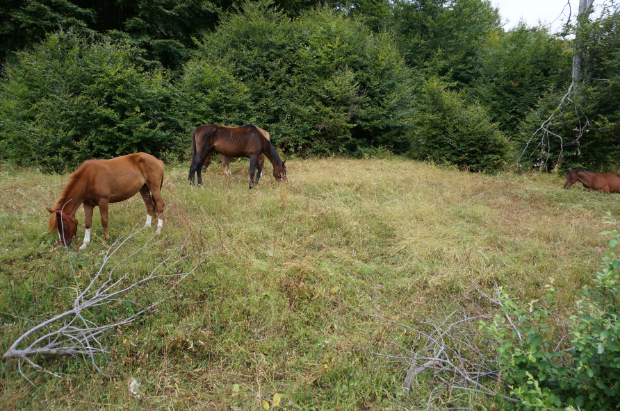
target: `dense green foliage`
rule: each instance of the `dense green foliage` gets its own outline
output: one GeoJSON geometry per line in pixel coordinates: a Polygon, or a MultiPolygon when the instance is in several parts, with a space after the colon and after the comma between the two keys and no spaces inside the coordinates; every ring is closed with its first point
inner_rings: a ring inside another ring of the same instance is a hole
{"type": "Polygon", "coordinates": [[[172,96],[169,82],[161,70],[144,70],[136,61],[135,50],[126,44],[106,41],[96,42],[68,33],[59,33],[51,36],[31,53],[19,53],[17,64],[7,66],[5,76],[0,83],[0,148],[1,156],[23,165],[38,165],[58,171],[73,168],[84,160],[92,158],[109,158],[142,150],[159,156],[165,151],[179,151],[179,130],[168,110],[172,96]]]}
{"type": "Polygon", "coordinates": [[[408,64],[425,70],[431,75],[446,76],[450,82],[458,82],[460,87],[469,84],[480,75],[479,70],[478,56],[489,37],[499,31],[500,23],[499,13],[488,0],[417,0],[407,1],[399,0],[394,3],[394,29],[408,64]]]}
{"type": "Polygon", "coordinates": [[[189,124],[218,123],[234,124],[247,123],[259,124],[272,133],[273,141],[286,152],[301,154],[355,154],[372,146],[382,146],[401,153],[409,148],[407,136],[408,118],[411,114],[411,75],[388,35],[374,34],[362,24],[328,8],[320,8],[293,20],[263,4],[248,5],[243,15],[231,15],[216,32],[206,37],[195,56],[186,66],[180,84],[183,94],[180,111],[191,113],[187,118],[189,124]]]}
{"type": "Polygon", "coordinates": [[[473,171],[492,170],[501,167],[507,158],[509,148],[509,144],[495,123],[492,123],[484,107],[478,104],[468,104],[457,91],[448,91],[443,84],[436,79],[430,79],[424,83],[423,87],[416,100],[416,113],[413,119],[413,136],[412,148],[408,155],[414,158],[424,160],[431,160],[438,163],[452,163],[469,169],[473,171]]]}
{"type": "Polygon", "coordinates": [[[203,0],[164,0],[160,1],[138,0],[129,2],[120,0],[9,0],[0,7],[2,22],[0,28],[0,59],[7,57],[12,61],[10,52],[19,51],[43,39],[46,33],[70,29],[77,33],[93,35],[108,35],[114,38],[125,38],[142,51],[142,57],[154,63],[161,63],[168,67],[178,67],[189,58],[189,51],[193,44],[192,37],[197,37],[214,28],[224,3],[203,0]]]}
{"type": "Polygon", "coordinates": [[[564,41],[550,36],[545,28],[529,28],[522,24],[511,31],[492,36],[479,54],[480,74],[472,88],[469,98],[476,98],[488,109],[493,121],[498,122],[501,129],[510,136],[516,134],[520,123],[547,92],[565,89],[570,82],[572,51],[564,41]]]}
{"type": "MultiPolygon", "coordinates": [[[[458,97],[474,112],[480,105],[507,138],[501,149],[512,149],[522,167],[582,167],[594,171],[617,168],[619,111],[618,102],[618,9],[614,0],[605,0],[608,8],[598,19],[583,16],[578,26],[567,26],[563,36],[554,36],[542,27],[530,28],[521,25],[509,31],[502,30],[499,13],[489,0],[417,0],[390,2],[383,0],[329,1],[320,7],[318,1],[280,0],[243,1],[221,0],[178,0],[125,2],[121,0],[10,0],[0,5],[0,56],[5,62],[1,100],[12,98],[10,83],[19,81],[13,73],[26,60],[46,59],[36,44],[57,32],[95,44],[126,48],[137,71],[158,73],[168,85],[153,100],[168,102],[158,115],[148,110],[173,133],[172,141],[184,138],[195,125],[208,122],[233,125],[255,123],[269,129],[277,145],[288,153],[357,155],[381,148],[400,153],[410,151],[414,157],[427,156],[422,148],[411,151],[412,136],[448,151],[438,130],[459,117],[448,116],[434,134],[412,129],[434,113],[424,112],[415,90],[423,89],[423,78],[440,78],[450,89],[465,92],[458,97]],[[578,92],[557,109],[569,85],[574,44],[566,34],[576,34],[585,56],[585,82],[574,87],[578,92]],[[414,100],[418,101],[417,120],[411,107],[414,100]],[[550,118],[543,130],[539,126],[550,118]]],[[[486,161],[469,151],[466,165],[477,164],[474,169],[495,169],[501,161],[486,161]]],[[[74,118],[86,106],[70,108],[74,118]]],[[[472,130],[465,126],[456,133],[462,137],[472,130]]],[[[440,162],[455,162],[456,156],[440,158],[440,162]]],[[[24,164],[23,153],[10,159],[24,164]]],[[[84,135],[93,135],[95,128],[86,127],[84,135]]],[[[1,122],[11,124],[16,113],[1,122]]],[[[449,128],[458,130],[461,123],[452,123],[449,128]]],[[[43,153],[33,153],[32,158],[48,156],[43,153]]],[[[42,96],[54,87],[37,91],[42,96]]],[[[2,101],[5,108],[13,103],[2,101]]]]}
{"type": "Polygon", "coordinates": [[[620,387],[620,305],[618,301],[620,290],[620,261],[614,251],[620,241],[620,234],[614,230],[600,233],[611,237],[601,268],[595,275],[591,287],[586,287],[582,292],[582,299],[577,302],[577,312],[568,322],[568,332],[555,315],[553,310],[555,289],[551,284],[546,286],[547,293],[543,304],[534,301],[524,306],[512,301],[504,292],[500,299],[503,304],[502,313],[496,316],[493,323],[486,325],[486,330],[497,343],[502,377],[511,388],[511,394],[521,399],[524,410],[561,410],[568,406],[584,410],[616,409],[620,387]]]}

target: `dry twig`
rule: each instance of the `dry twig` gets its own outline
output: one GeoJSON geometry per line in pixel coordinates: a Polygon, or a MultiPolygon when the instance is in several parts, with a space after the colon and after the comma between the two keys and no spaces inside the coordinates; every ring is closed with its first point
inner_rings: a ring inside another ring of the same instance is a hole
{"type": "Polygon", "coordinates": [[[489,316],[469,315],[466,310],[454,311],[440,324],[434,323],[422,323],[431,331],[423,331],[387,318],[366,313],[341,303],[340,304],[363,315],[394,324],[414,333],[419,338],[416,350],[405,348],[393,341],[388,341],[390,345],[397,348],[402,353],[398,355],[381,353],[365,348],[361,349],[374,355],[402,362],[409,367],[402,385],[407,394],[415,383],[418,377],[428,370],[433,370],[433,378],[424,379],[425,387],[432,387],[427,398],[423,399],[424,405],[435,404],[448,409],[470,409],[468,408],[454,408],[452,406],[466,404],[459,391],[473,392],[495,397],[500,397],[509,402],[518,402],[518,400],[501,394],[488,388],[494,384],[482,384],[486,381],[491,382],[498,382],[499,368],[493,348],[477,329],[477,323],[482,319],[491,320],[489,316]]]}
{"type": "Polygon", "coordinates": [[[191,270],[181,273],[173,273],[172,269],[189,257],[181,255],[189,237],[166,258],[158,264],[143,278],[136,278],[134,274],[130,275],[131,270],[123,270],[122,264],[144,250],[153,242],[154,235],[134,252],[112,265],[111,260],[128,241],[140,233],[145,227],[135,231],[135,227],[128,235],[119,237],[108,249],[99,269],[89,283],[83,289],[80,285],[73,266],[71,254],[67,250],[74,286],[69,288],[75,292],[72,308],[32,327],[18,338],[14,342],[3,355],[3,360],[14,358],[18,359],[19,371],[24,375],[21,370],[21,360],[25,361],[36,369],[58,377],[62,377],[45,369],[32,361],[29,357],[41,354],[46,355],[83,355],[89,357],[92,365],[100,373],[105,375],[95,361],[95,354],[109,352],[102,343],[101,338],[105,332],[123,325],[130,324],[143,314],[152,310],[164,301],[179,283],[192,273],[206,260],[207,256],[197,263],[191,270]],[[110,307],[119,302],[132,304],[138,308],[138,303],[128,298],[128,294],[139,289],[156,280],[166,281],[175,280],[162,297],[139,310],[135,314],[115,320],[107,324],[97,324],[92,314],[97,307],[106,306],[110,307]]]}

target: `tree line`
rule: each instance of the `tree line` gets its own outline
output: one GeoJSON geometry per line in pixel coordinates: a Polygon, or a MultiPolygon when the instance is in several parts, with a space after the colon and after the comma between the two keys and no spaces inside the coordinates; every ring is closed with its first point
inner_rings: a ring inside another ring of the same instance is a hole
{"type": "Polygon", "coordinates": [[[566,24],[562,33],[554,34],[544,27],[529,27],[524,24],[505,31],[499,13],[488,0],[361,0],[356,2],[185,0],[138,1],[38,0],[10,0],[0,5],[0,57],[3,61],[0,82],[0,155],[5,161],[57,171],[69,170],[88,158],[107,158],[142,150],[171,161],[188,154],[191,129],[200,124],[255,124],[269,131],[276,146],[287,155],[375,155],[386,151],[478,171],[492,171],[517,162],[524,168],[582,167],[594,171],[616,169],[618,154],[619,13],[615,1],[608,1],[596,19],[587,14],[566,24]],[[578,97],[559,107],[570,85],[576,38],[583,56],[583,76],[578,97]]]}

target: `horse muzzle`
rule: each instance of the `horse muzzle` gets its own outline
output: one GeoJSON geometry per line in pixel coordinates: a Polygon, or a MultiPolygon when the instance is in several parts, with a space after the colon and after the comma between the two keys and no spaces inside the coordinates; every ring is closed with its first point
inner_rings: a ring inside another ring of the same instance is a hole
{"type": "Polygon", "coordinates": [[[64,246],[68,247],[70,246],[72,242],[72,238],[70,237],[71,238],[67,238],[63,241],[64,240],[59,240],[60,244],[64,246]]]}

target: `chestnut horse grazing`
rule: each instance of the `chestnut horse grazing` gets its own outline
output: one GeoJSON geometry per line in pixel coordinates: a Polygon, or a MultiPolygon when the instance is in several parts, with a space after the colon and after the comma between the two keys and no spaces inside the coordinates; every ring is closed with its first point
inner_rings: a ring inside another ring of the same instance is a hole
{"type": "Polygon", "coordinates": [[[568,174],[564,185],[564,189],[568,189],[573,184],[577,181],[581,182],[586,189],[591,190],[595,190],[599,192],[610,193],[620,193],[620,175],[612,174],[607,174],[593,173],[581,170],[571,169],[568,174]]]}
{"type": "Polygon", "coordinates": [[[85,215],[85,234],[81,250],[85,249],[90,242],[90,229],[92,225],[93,210],[96,205],[100,208],[101,219],[105,239],[109,239],[108,222],[108,204],[123,201],[132,197],[139,191],[146,205],[147,211],[146,226],[151,226],[152,218],[156,212],[158,215],[157,235],[164,223],[160,216],[164,209],[164,203],[160,193],[164,175],[164,163],[147,153],[136,153],[107,160],[90,160],[83,163],[70,177],[55,205],[54,209],[46,208],[51,214],[49,222],[50,232],[58,231],[61,245],[69,246],[77,232],[78,222],[75,218],[76,210],[83,204],[85,215]]]}
{"type": "Polygon", "coordinates": [[[210,165],[210,157],[215,152],[228,157],[250,157],[250,180],[249,189],[253,188],[255,171],[258,170],[257,184],[260,178],[262,168],[258,161],[258,157],[262,154],[269,159],[273,166],[273,176],[278,181],[287,179],[285,162],[280,159],[274,147],[255,125],[245,125],[238,127],[233,127],[209,125],[205,125],[195,128],[193,134],[193,158],[188,177],[191,186],[194,182],[194,174],[198,173],[198,184],[202,185],[202,165],[210,165]]]}
{"type": "MultiPolygon", "coordinates": [[[[231,173],[229,165],[230,163],[230,158],[220,154],[220,157],[224,171],[223,170],[224,175],[230,175],[231,173]]],[[[258,163],[262,171],[264,164],[265,155],[261,153],[258,158],[258,163]]],[[[270,141],[270,134],[261,128],[257,126],[255,126],[263,135],[266,139],[270,141]]],[[[202,171],[205,172],[207,168],[210,164],[210,157],[203,166],[202,171]]],[[[262,173],[259,174],[262,176],[262,173]]]]}

